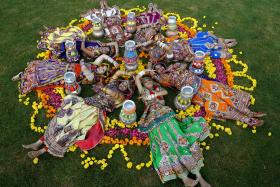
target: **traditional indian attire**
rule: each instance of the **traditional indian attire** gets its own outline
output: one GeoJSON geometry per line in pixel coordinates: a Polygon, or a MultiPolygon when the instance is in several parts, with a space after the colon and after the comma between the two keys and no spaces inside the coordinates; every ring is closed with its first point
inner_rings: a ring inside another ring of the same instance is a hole
{"type": "Polygon", "coordinates": [[[84,40],[86,36],[83,30],[80,28],[76,26],[71,26],[64,29],[58,28],[46,28],[48,29],[44,31],[41,37],[41,39],[38,43],[37,47],[42,50],[51,50],[53,54],[59,55],[59,51],[57,51],[56,45],[59,44],[59,45],[63,42],[67,41],[68,40],[72,41],[77,40],[84,40]]]}
{"type": "Polygon", "coordinates": [[[46,131],[44,135],[44,143],[48,149],[48,151],[51,155],[59,157],[63,157],[68,148],[76,142],[80,140],[84,140],[88,131],[92,128],[96,130],[91,132],[91,136],[92,141],[91,145],[87,144],[87,146],[80,141],[79,143],[84,150],[90,149],[96,146],[101,140],[104,134],[103,129],[105,116],[101,110],[95,106],[87,105],[84,100],[78,96],[68,95],[64,100],[62,104],[61,108],[56,115],[50,122],[46,131]]]}
{"type": "Polygon", "coordinates": [[[106,85],[106,88],[111,90],[122,96],[117,98],[113,98],[112,96],[108,95],[102,91],[95,95],[84,99],[80,97],[72,95],[66,96],[63,101],[61,107],[54,118],[50,122],[46,131],[44,135],[44,143],[46,146],[48,151],[51,155],[59,157],[63,157],[65,153],[70,146],[74,144],[78,145],[82,150],[88,150],[94,148],[102,139],[104,135],[104,128],[105,122],[106,112],[112,112],[116,106],[120,104],[125,100],[125,96],[117,88],[119,82],[115,81],[106,85]]]}
{"type": "MultiPolygon", "coordinates": [[[[164,105],[163,97],[159,97],[151,101],[143,101],[146,107],[140,121],[140,131],[148,132],[154,167],[158,174],[162,183],[178,178],[183,179],[187,177],[189,172],[196,174],[203,165],[203,156],[200,149],[198,141],[204,140],[209,135],[209,130],[204,119],[200,117],[196,118],[189,118],[181,122],[176,119],[175,114],[171,108],[164,105]]],[[[144,88],[144,95],[154,94],[154,91],[162,91],[162,88],[155,86],[153,91],[144,88]]]]}
{"type": "MultiPolygon", "coordinates": [[[[33,89],[39,87],[53,85],[60,85],[64,79],[64,75],[67,71],[71,71],[75,73],[77,80],[81,79],[86,78],[84,74],[81,70],[81,68],[80,64],[71,63],[59,62],[55,60],[47,60],[39,61],[41,60],[36,60],[29,63],[27,68],[25,70],[20,76],[20,92],[23,94],[29,93],[33,89]]],[[[96,82],[100,81],[102,75],[98,75],[95,71],[97,67],[96,65],[89,64],[85,64],[86,67],[94,74],[94,78],[96,82]]]]}
{"type": "Polygon", "coordinates": [[[152,11],[154,12],[146,12],[142,13],[138,16],[136,16],[136,18],[138,25],[149,24],[161,23],[160,22],[161,18],[161,16],[160,12],[156,11],[152,11]]]}
{"type": "Polygon", "coordinates": [[[201,32],[201,31],[197,33],[195,37],[188,40],[190,48],[194,51],[192,52],[201,51],[202,51],[206,53],[209,53],[211,58],[221,58],[221,51],[223,50],[225,46],[221,46],[221,45],[213,47],[211,45],[220,43],[219,42],[217,36],[211,35],[207,32],[201,32]]]}
{"type": "MultiPolygon", "coordinates": [[[[86,41],[85,43],[85,47],[89,49],[90,51],[94,51],[97,56],[97,57],[103,54],[108,54],[106,55],[112,56],[114,55],[116,51],[114,47],[110,46],[101,46],[101,43],[98,41],[86,41]]],[[[66,59],[66,55],[65,42],[63,42],[62,44],[61,42],[60,51],[56,53],[60,54],[59,55],[61,59],[62,58],[66,59]]],[[[76,48],[80,55],[81,54],[83,53],[81,49],[81,47],[82,41],[76,41],[76,48]]]]}
{"type": "Polygon", "coordinates": [[[193,103],[204,107],[208,115],[217,119],[228,119],[239,120],[245,122],[249,124],[254,123],[253,116],[253,112],[248,108],[250,103],[250,96],[248,93],[238,90],[233,89],[221,83],[214,81],[202,79],[193,73],[189,71],[185,68],[181,68],[182,65],[178,63],[169,66],[165,73],[158,75],[153,76],[154,79],[166,86],[171,86],[176,88],[179,90],[185,86],[193,86],[195,95],[192,100],[193,103]]]}
{"type": "Polygon", "coordinates": [[[166,44],[164,44],[170,48],[172,53],[170,57],[169,57],[167,53],[162,47],[158,46],[154,46],[149,52],[150,58],[152,62],[159,62],[165,59],[176,62],[177,61],[190,61],[193,57],[193,55],[187,44],[187,41],[185,40],[178,40],[174,41],[166,44]]]}
{"type": "Polygon", "coordinates": [[[112,41],[113,41],[117,42],[119,46],[123,46],[126,40],[127,41],[131,36],[131,34],[126,33],[122,27],[122,21],[120,17],[118,16],[111,16],[113,17],[108,17],[104,19],[105,24],[105,28],[104,28],[106,36],[107,37],[112,41]]]}

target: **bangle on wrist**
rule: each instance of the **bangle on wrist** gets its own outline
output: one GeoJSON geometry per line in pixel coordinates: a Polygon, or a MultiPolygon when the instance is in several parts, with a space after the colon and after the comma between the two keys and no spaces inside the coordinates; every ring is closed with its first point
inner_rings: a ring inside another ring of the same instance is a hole
{"type": "Polygon", "coordinates": [[[145,76],[145,71],[143,70],[137,74],[142,77],[144,74],[145,76]]]}

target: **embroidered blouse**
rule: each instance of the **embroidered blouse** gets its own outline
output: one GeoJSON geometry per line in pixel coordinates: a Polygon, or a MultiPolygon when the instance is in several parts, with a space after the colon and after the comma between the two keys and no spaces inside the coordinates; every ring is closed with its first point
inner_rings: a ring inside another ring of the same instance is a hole
{"type": "Polygon", "coordinates": [[[196,93],[200,87],[201,83],[201,78],[200,78],[196,75],[190,71],[185,68],[181,68],[183,64],[177,63],[170,65],[165,73],[160,75],[160,74],[153,76],[154,79],[160,83],[165,85],[174,87],[178,89],[179,91],[182,87],[187,86],[192,86],[194,89],[194,93],[196,93]]]}

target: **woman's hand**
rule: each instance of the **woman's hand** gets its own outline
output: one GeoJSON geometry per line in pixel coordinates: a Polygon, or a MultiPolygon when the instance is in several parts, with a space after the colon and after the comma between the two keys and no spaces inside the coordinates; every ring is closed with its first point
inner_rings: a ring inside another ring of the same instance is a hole
{"type": "Polygon", "coordinates": [[[145,75],[150,74],[150,75],[155,73],[155,70],[147,69],[144,70],[140,72],[139,72],[137,76],[141,77],[145,75]]]}
{"type": "Polygon", "coordinates": [[[116,69],[117,69],[121,66],[116,62],[118,61],[114,61],[113,64],[116,69]]]}
{"type": "Polygon", "coordinates": [[[81,44],[81,48],[82,50],[85,49],[85,40],[83,40],[81,44]]]}
{"type": "Polygon", "coordinates": [[[152,94],[148,95],[147,96],[145,95],[141,96],[140,98],[147,101],[150,101],[156,98],[158,96],[155,94],[152,94]]]}

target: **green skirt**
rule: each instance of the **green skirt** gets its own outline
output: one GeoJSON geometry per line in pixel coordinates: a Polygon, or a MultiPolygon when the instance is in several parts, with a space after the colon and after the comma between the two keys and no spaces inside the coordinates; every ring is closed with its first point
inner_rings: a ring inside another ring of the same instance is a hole
{"type": "Polygon", "coordinates": [[[160,121],[157,120],[158,125],[149,133],[150,143],[154,167],[163,183],[178,178],[182,179],[188,176],[189,172],[193,173],[197,173],[203,165],[203,157],[198,141],[204,140],[209,134],[209,130],[207,126],[206,121],[201,117],[190,117],[182,122],[178,121],[175,117],[170,117],[172,113],[167,113],[160,118],[160,121]]]}

